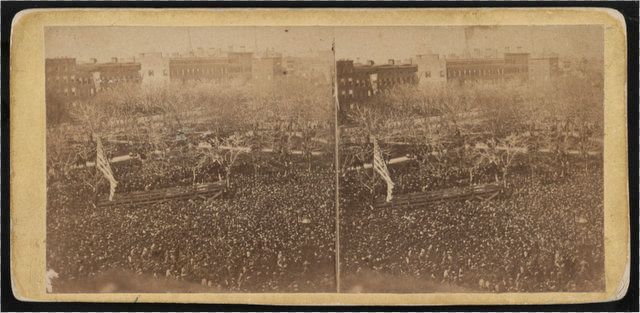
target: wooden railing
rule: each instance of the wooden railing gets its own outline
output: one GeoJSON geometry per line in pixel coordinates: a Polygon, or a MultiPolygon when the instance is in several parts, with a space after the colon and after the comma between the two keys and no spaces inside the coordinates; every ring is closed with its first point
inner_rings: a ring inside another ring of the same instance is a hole
{"type": "Polygon", "coordinates": [[[202,199],[218,198],[224,191],[225,181],[220,181],[215,183],[200,184],[191,186],[182,186],[159,189],[148,191],[144,191],[120,194],[116,193],[113,200],[110,202],[106,196],[100,199],[97,203],[98,207],[120,206],[131,205],[141,205],[173,200],[202,199]]]}
{"type": "Polygon", "coordinates": [[[374,204],[374,208],[413,208],[422,207],[430,203],[442,201],[459,201],[476,199],[483,200],[489,200],[499,195],[503,188],[500,184],[487,184],[465,187],[444,189],[433,191],[412,193],[394,196],[392,200],[387,202],[384,198],[377,199],[374,204]]]}

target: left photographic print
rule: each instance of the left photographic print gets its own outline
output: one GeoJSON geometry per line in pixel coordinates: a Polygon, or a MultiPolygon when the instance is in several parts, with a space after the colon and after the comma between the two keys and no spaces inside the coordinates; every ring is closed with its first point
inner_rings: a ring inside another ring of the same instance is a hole
{"type": "Polygon", "coordinates": [[[46,225],[46,284],[48,293],[144,292],[335,292],[335,284],[335,112],[332,94],[334,63],[332,48],[333,29],[320,27],[45,27],[47,204],[46,225]]]}

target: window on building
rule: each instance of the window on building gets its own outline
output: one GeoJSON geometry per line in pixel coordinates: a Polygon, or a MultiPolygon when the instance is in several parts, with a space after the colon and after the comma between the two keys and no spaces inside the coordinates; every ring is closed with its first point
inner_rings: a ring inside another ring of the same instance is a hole
{"type": "Polygon", "coordinates": [[[444,76],[444,71],[439,71],[439,73],[440,77],[444,77],[445,75],[444,76]]]}
{"type": "Polygon", "coordinates": [[[343,95],[347,94],[346,93],[345,90],[342,90],[341,93],[343,95]]]}
{"type": "Polygon", "coordinates": [[[71,93],[74,95],[76,95],[76,88],[74,87],[71,88],[71,93]]]}
{"type": "Polygon", "coordinates": [[[163,76],[167,76],[168,72],[165,68],[163,71],[163,76]]]}
{"type": "Polygon", "coordinates": [[[154,71],[153,70],[149,70],[148,73],[148,75],[149,77],[154,76],[154,71]]]}
{"type": "Polygon", "coordinates": [[[353,90],[351,89],[349,89],[349,94],[352,95],[353,95],[353,90]]]}
{"type": "Polygon", "coordinates": [[[426,71],[425,74],[425,78],[430,78],[431,76],[431,72],[430,71],[426,71]]]}

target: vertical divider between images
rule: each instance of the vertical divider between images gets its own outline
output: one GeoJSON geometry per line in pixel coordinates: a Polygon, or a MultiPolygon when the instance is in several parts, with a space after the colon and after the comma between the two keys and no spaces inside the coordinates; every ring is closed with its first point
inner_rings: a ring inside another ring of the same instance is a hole
{"type": "Polygon", "coordinates": [[[339,185],[339,152],[340,130],[338,123],[339,106],[338,95],[337,76],[336,55],[335,32],[335,27],[334,30],[334,35],[332,39],[333,68],[332,83],[332,93],[334,105],[333,107],[334,115],[334,162],[335,184],[335,271],[336,293],[341,293],[340,276],[340,218],[339,185]]]}

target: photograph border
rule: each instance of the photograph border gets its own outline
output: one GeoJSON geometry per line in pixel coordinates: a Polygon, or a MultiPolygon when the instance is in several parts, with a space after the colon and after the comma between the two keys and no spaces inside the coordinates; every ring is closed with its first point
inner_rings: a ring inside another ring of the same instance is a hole
{"type": "Polygon", "coordinates": [[[246,18],[246,11],[228,9],[215,11],[199,10],[119,10],[104,14],[99,10],[37,10],[23,11],[14,19],[11,40],[11,117],[10,133],[11,181],[11,274],[13,291],[17,298],[27,301],[178,302],[280,304],[419,305],[475,304],[562,303],[597,302],[620,299],[629,283],[629,275],[624,285],[624,273],[630,273],[629,255],[629,227],[618,227],[629,224],[628,180],[627,139],[626,75],[619,75],[626,72],[626,36],[624,18],[616,11],[604,9],[565,9],[454,9],[446,10],[396,9],[357,11],[340,9],[325,11],[314,10],[292,11],[288,9],[251,11],[252,18],[246,18]],[[44,78],[44,64],[42,30],[44,26],[66,25],[179,26],[265,25],[294,26],[304,25],[353,26],[379,25],[393,22],[395,26],[427,26],[423,20],[428,20],[431,25],[510,25],[579,24],[585,22],[605,25],[605,227],[607,290],[603,293],[412,294],[252,294],[45,294],[44,289],[44,180],[44,78]],[[615,255],[620,251],[627,251],[626,256],[615,255]],[[43,275],[38,274],[40,267],[43,275]]]}

